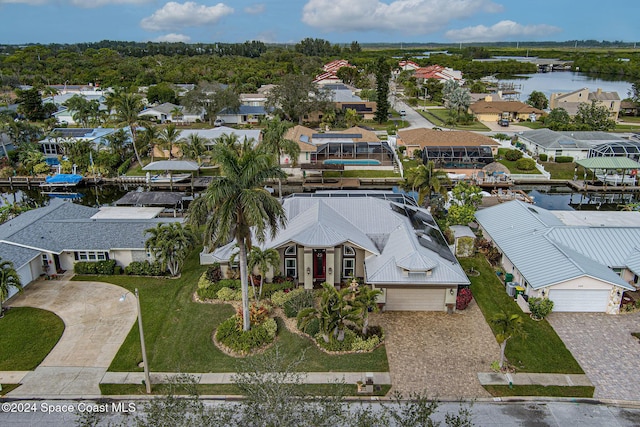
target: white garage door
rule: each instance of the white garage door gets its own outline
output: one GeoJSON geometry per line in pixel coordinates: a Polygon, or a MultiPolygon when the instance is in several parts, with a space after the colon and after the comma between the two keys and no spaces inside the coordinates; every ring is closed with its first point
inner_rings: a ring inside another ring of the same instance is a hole
{"type": "Polygon", "coordinates": [[[606,312],[610,291],[608,290],[565,290],[551,289],[549,297],[554,303],[553,311],[562,312],[606,312]]]}
{"type": "Polygon", "coordinates": [[[385,311],[445,311],[445,289],[397,289],[387,288],[385,311]]]}

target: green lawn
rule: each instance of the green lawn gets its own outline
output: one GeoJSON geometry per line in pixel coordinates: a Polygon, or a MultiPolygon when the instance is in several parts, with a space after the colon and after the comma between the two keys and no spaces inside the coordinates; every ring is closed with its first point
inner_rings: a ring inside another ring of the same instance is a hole
{"type": "MultiPolygon", "coordinates": [[[[575,172],[576,167],[576,163],[566,163],[544,162],[540,162],[543,167],[550,173],[552,179],[558,179],[573,180],[575,172]]],[[[578,180],[583,179],[585,170],[582,166],[578,166],[577,175],[578,180]]],[[[593,179],[593,173],[587,170],[587,179],[593,179]]]]}
{"type": "MultiPolygon", "coordinates": [[[[441,127],[445,128],[449,127],[445,124],[448,118],[448,109],[429,109],[425,111],[420,111],[418,112],[435,125],[441,127]]],[[[476,121],[469,125],[457,125],[453,128],[456,130],[479,131],[490,131],[490,129],[481,123],[476,121]]]]}
{"type": "Polygon", "coordinates": [[[0,396],[2,396],[19,387],[21,385],[19,384],[2,384],[2,390],[0,390],[0,396]]]}
{"type": "Polygon", "coordinates": [[[526,171],[521,170],[516,167],[516,163],[517,162],[504,159],[500,159],[496,161],[507,167],[512,174],[541,174],[541,173],[537,168],[532,170],[526,171]]]}
{"type": "Polygon", "coordinates": [[[64,322],[52,312],[40,309],[27,307],[16,307],[8,310],[0,321],[0,335],[2,339],[0,355],[0,371],[23,371],[34,370],[50,352],[60,339],[65,327],[64,322]]]}
{"type": "Polygon", "coordinates": [[[540,129],[545,127],[543,123],[538,121],[534,122],[525,121],[521,121],[521,122],[514,123],[515,125],[520,126],[526,127],[530,129],[540,129]]]}
{"type": "MultiPolygon", "coordinates": [[[[75,280],[93,280],[117,284],[130,290],[139,289],[146,344],[150,370],[157,372],[232,372],[237,370],[237,359],[221,352],[212,342],[212,333],[223,320],[233,315],[233,308],[227,304],[207,304],[197,303],[192,300],[199,276],[206,269],[198,264],[198,251],[194,251],[187,260],[181,277],[177,279],[167,279],[121,276],[106,276],[76,277],[75,280]]],[[[386,351],[383,346],[368,354],[329,355],[321,351],[309,340],[288,332],[279,321],[281,327],[276,342],[287,363],[305,353],[305,361],[299,369],[306,371],[388,371],[386,351]]],[[[137,323],[135,323],[109,368],[110,371],[142,371],[138,364],[141,360],[140,342],[137,323]]]]}
{"type": "Polygon", "coordinates": [[[593,398],[595,387],[591,386],[552,386],[530,385],[515,385],[511,387],[504,385],[488,385],[483,387],[494,397],[517,396],[540,396],[563,397],[593,398]]]}
{"type": "Polygon", "coordinates": [[[526,339],[509,339],[506,349],[506,356],[509,361],[520,372],[559,373],[573,373],[580,374],[584,373],[575,359],[551,326],[546,320],[534,321],[527,315],[523,313],[515,301],[508,296],[502,283],[498,278],[494,270],[483,256],[479,255],[473,258],[461,258],[460,262],[466,272],[472,267],[481,273],[479,277],[470,277],[472,292],[487,322],[491,325],[490,319],[501,310],[508,314],[521,314],[524,321],[524,329],[526,333],[526,339]]]}
{"type": "Polygon", "coordinates": [[[615,129],[614,127],[613,132],[635,132],[640,131],[640,123],[636,124],[616,124],[615,129]]]}

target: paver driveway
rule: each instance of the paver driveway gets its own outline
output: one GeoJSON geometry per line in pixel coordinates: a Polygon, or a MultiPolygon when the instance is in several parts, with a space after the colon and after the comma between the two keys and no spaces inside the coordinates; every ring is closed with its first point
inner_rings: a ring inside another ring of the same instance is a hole
{"type": "Polygon", "coordinates": [[[605,399],[636,400],[640,399],[640,345],[639,340],[631,336],[631,332],[640,332],[640,312],[628,314],[610,315],[598,313],[552,313],[548,318],[550,323],[581,366],[595,387],[595,398],[605,399]]]}
{"type": "Polygon", "coordinates": [[[52,311],[64,321],[65,329],[58,343],[38,367],[24,378],[20,387],[11,392],[11,396],[75,395],[100,394],[98,384],[136,320],[137,315],[135,297],[130,295],[120,302],[121,295],[130,293],[123,288],[110,284],[98,282],[46,281],[42,280],[31,284],[9,304],[15,307],[26,306],[52,311]]]}
{"type": "Polygon", "coordinates": [[[406,395],[411,392],[425,392],[431,397],[458,399],[456,398],[490,397],[479,382],[476,373],[489,371],[491,362],[499,359],[499,347],[480,310],[474,300],[466,310],[450,315],[438,312],[385,312],[375,316],[376,322],[384,328],[387,342],[386,346],[393,386],[392,391],[398,391],[406,395]]]}

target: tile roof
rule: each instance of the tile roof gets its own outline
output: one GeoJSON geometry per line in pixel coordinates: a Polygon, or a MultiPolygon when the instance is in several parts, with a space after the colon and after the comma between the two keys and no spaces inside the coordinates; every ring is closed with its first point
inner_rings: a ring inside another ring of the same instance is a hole
{"type": "Polygon", "coordinates": [[[504,112],[518,113],[521,114],[533,113],[541,115],[545,112],[529,105],[518,101],[492,101],[488,102],[484,100],[480,100],[471,104],[470,107],[471,111],[475,114],[500,114],[504,112]]]}
{"type": "Polygon", "coordinates": [[[398,144],[415,146],[418,145],[422,148],[426,146],[480,146],[482,145],[495,146],[499,144],[491,138],[477,133],[465,131],[439,131],[431,129],[421,128],[405,130],[398,131],[398,144]]]}

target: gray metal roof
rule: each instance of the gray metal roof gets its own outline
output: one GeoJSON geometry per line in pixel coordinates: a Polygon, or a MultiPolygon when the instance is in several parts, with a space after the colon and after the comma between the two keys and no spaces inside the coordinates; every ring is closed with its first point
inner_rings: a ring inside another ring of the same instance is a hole
{"type": "Polygon", "coordinates": [[[476,212],[476,219],[493,241],[520,272],[525,279],[533,288],[537,289],[584,276],[590,276],[629,289],[633,288],[606,266],[580,252],[571,242],[554,238],[557,229],[566,227],[561,221],[547,210],[518,201],[512,201],[476,212]]]}
{"type": "Polygon", "coordinates": [[[607,142],[622,141],[620,137],[606,132],[592,131],[555,131],[544,128],[535,130],[527,131],[520,133],[519,137],[546,149],[588,149],[600,144],[607,142]]]}
{"type": "Polygon", "coordinates": [[[214,141],[224,135],[228,135],[235,134],[241,142],[244,138],[253,139],[258,142],[260,139],[261,131],[258,129],[235,129],[224,126],[211,129],[185,129],[181,131],[181,138],[187,139],[192,134],[196,134],[203,138],[208,139],[210,144],[216,143],[214,141]]]}
{"type": "MultiPolygon", "coordinates": [[[[411,221],[418,219],[401,212],[403,205],[385,200],[378,193],[374,196],[356,197],[310,197],[294,195],[283,200],[283,207],[288,219],[287,227],[280,231],[274,240],[269,239],[261,246],[273,248],[281,247],[292,241],[308,247],[324,248],[347,244],[363,248],[368,256],[365,261],[365,281],[374,284],[469,284],[467,277],[448,247],[440,248],[437,242],[431,240],[433,236],[416,229],[411,221]],[[448,254],[440,253],[447,249],[448,254]],[[426,243],[419,243],[422,238],[426,243]],[[448,259],[442,255],[448,255],[448,259]]],[[[215,250],[212,255],[221,262],[227,260],[235,243],[233,242],[215,250]]],[[[422,218],[431,218],[427,212],[414,206],[405,205],[414,212],[421,212],[422,218]]],[[[435,227],[432,232],[441,232],[435,227]]],[[[355,191],[348,192],[353,196],[355,191]]]]}

